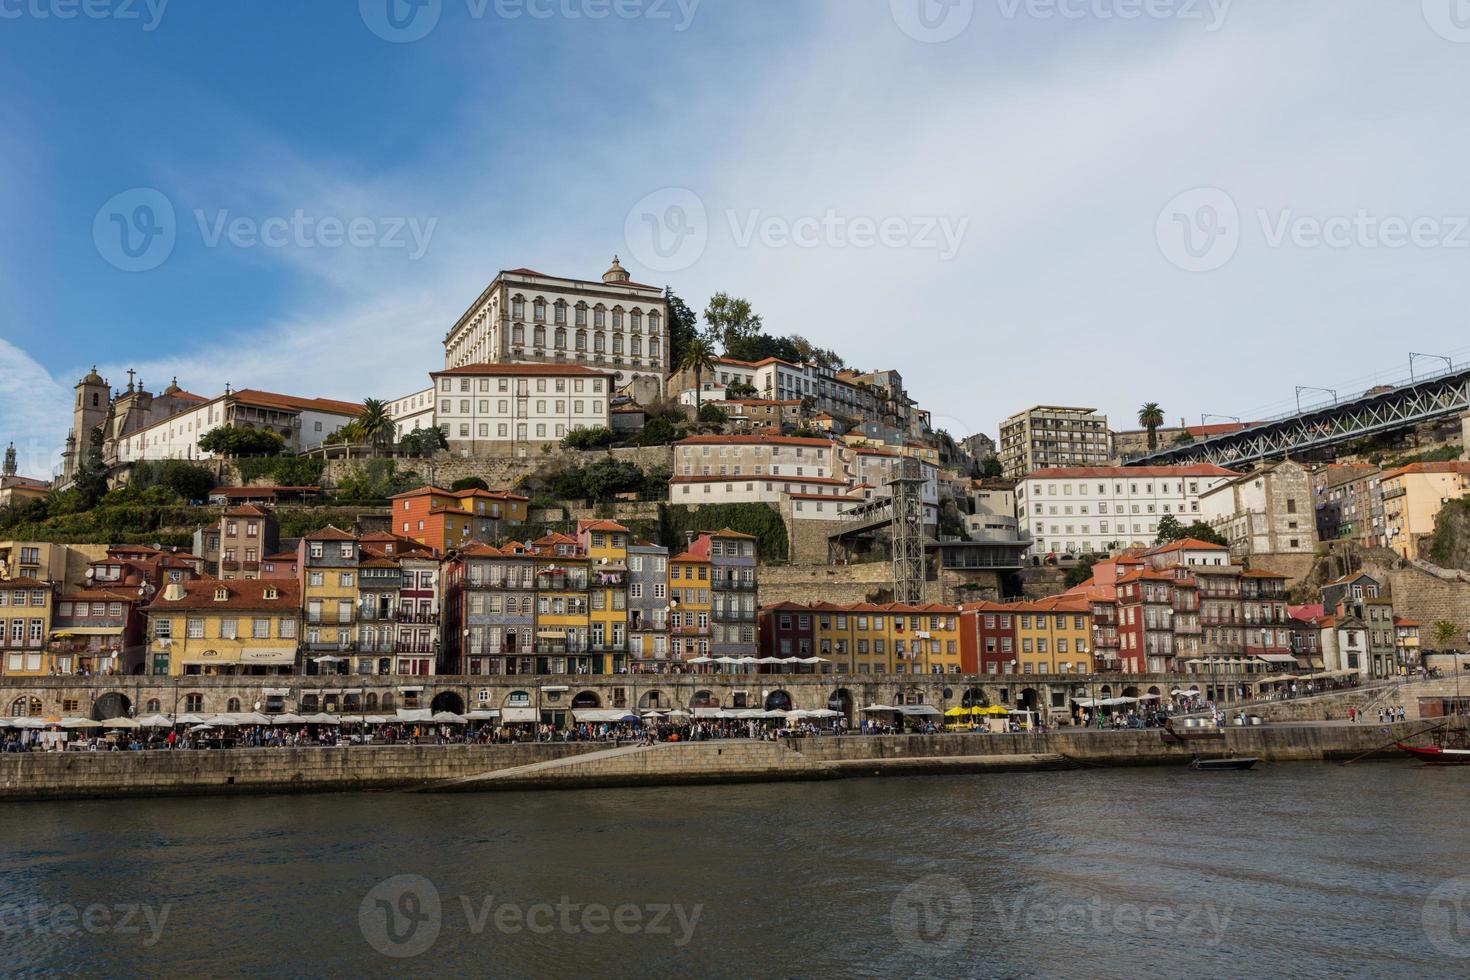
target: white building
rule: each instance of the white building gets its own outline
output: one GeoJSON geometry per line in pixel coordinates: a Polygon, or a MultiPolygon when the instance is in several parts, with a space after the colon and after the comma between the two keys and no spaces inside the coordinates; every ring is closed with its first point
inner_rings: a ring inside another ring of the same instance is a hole
{"type": "Polygon", "coordinates": [[[617,388],[644,377],[656,383],[661,393],[668,364],[667,305],[661,288],[633,282],[615,257],[612,266],[599,282],[551,276],[524,268],[500,272],[455,324],[444,339],[446,370],[484,363],[576,364],[612,374],[617,388]]]}
{"type": "Polygon", "coordinates": [[[222,395],[122,437],[117,443],[117,463],[149,460],[210,458],[211,454],[199,449],[199,440],[211,430],[224,426],[273,431],[285,439],[287,452],[298,452],[319,447],[336,431],[357,418],[364,408],[359,404],[319,398],[303,398],[252,389],[243,389],[222,395]]]}
{"type": "Polygon", "coordinates": [[[857,502],[849,496],[846,482],[839,479],[791,475],[748,475],[742,476],[689,476],[675,475],[670,482],[670,503],[697,506],[715,504],[759,502],[780,505],[786,496],[802,499],[821,497],[833,502],[830,519],[838,517],[837,504],[857,502]]]}
{"type": "Polygon", "coordinates": [[[1209,490],[1239,475],[1207,463],[1181,466],[1060,468],[1035,471],[1019,480],[1016,487],[1017,518],[1021,529],[1033,535],[1032,555],[1096,553],[1105,554],[1118,547],[1152,544],[1156,539],[1159,521],[1169,515],[1186,525],[1202,519],[1199,497],[1209,490]]]}
{"type": "Polygon", "coordinates": [[[754,364],[753,383],[761,398],[772,400],[800,400],[812,398],[816,411],[852,419],[880,421],[879,398],[874,388],[840,379],[834,371],[811,364],[799,365],[775,358],[767,358],[754,364]]]}
{"type": "Polygon", "coordinates": [[[678,442],[674,448],[674,473],[675,477],[748,476],[776,476],[834,478],[834,445],[826,439],[754,435],[713,435],[692,437],[678,442]]]}
{"type": "Polygon", "coordinates": [[[460,456],[525,455],[543,445],[557,443],[574,429],[610,427],[610,397],[613,391],[613,374],[576,365],[528,364],[473,364],[431,374],[435,396],[434,422],[443,430],[451,452],[460,456]]]}
{"type": "Polygon", "coordinates": [[[436,426],[436,409],[437,405],[435,389],[430,387],[387,403],[386,410],[395,425],[395,440],[401,440],[407,435],[415,431],[436,426]]]}

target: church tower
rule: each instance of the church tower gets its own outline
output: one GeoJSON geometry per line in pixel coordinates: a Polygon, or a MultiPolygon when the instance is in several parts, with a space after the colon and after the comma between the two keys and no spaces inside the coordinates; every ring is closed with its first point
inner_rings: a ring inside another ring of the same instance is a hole
{"type": "Polygon", "coordinates": [[[8,446],[5,452],[4,457],[3,469],[0,469],[0,477],[12,477],[16,476],[18,471],[17,458],[17,454],[12,441],[8,446]]]}
{"type": "Polygon", "coordinates": [[[64,464],[64,475],[68,480],[74,476],[84,455],[90,451],[92,432],[107,419],[111,406],[110,389],[108,383],[97,373],[95,364],[89,373],[77,383],[73,426],[67,442],[64,464]]]}

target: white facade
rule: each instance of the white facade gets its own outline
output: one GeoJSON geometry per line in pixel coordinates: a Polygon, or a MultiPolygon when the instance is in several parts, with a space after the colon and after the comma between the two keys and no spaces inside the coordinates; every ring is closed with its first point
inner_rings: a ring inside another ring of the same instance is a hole
{"type": "Polygon", "coordinates": [[[435,395],[434,419],[445,434],[451,452],[460,456],[528,454],[530,449],[557,442],[575,429],[610,427],[611,374],[577,366],[485,364],[432,373],[435,395]]]}
{"type": "Polygon", "coordinates": [[[386,409],[395,426],[395,439],[400,440],[411,432],[436,426],[436,412],[437,402],[434,388],[431,387],[389,402],[386,409]]]}
{"type": "Polygon", "coordinates": [[[748,436],[701,436],[681,441],[674,448],[674,473],[675,477],[714,476],[776,476],[834,478],[833,443],[818,439],[752,435],[748,436]]]}
{"type": "Polygon", "coordinates": [[[244,390],[213,399],[119,439],[117,443],[117,462],[123,463],[150,460],[211,458],[211,454],[200,449],[199,440],[212,429],[229,425],[272,431],[284,437],[288,451],[305,451],[321,446],[332,433],[354,420],[361,411],[361,406],[319,399],[303,399],[244,390]]]}
{"type": "Polygon", "coordinates": [[[501,272],[467,310],[445,337],[445,368],[452,369],[482,363],[568,364],[603,370],[615,376],[618,388],[641,376],[656,380],[661,392],[668,365],[667,304],[661,288],[632,282],[616,260],[600,282],[548,276],[526,268],[501,272]]]}
{"type": "Polygon", "coordinates": [[[829,478],[767,475],[762,476],[748,475],[738,478],[730,476],[674,476],[670,484],[670,503],[697,506],[716,504],[757,502],[779,505],[786,495],[799,495],[831,497],[834,503],[831,518],[837,518],[836,503],[853,503],[848,497],[845,481],[829,478]]]}
{"type": "Polygon", "coordinates": [[[811,364],[797,365],[774,358],[755,363],[752,383],[761,398],[776,400],[800,400],[811,397],[819,411],[835,415],[879,421],[878,398],[871,388],[839,379],[834,372],[811,364]]]}
{"type": "Polygon", "coordinates": [[[1033,535],[1032,554],[1065,553],[1108,553],[1116,547],[1152,544],[1156,539],[1159,521],[1168,514],[1186,525],[1201,519],[1200,495],[1238,475],[1222,468],[1204,464],[1172,467],[1094,467],[1037,471],[1019,480],[1015,491],[1019,527],[1033,535]]]}

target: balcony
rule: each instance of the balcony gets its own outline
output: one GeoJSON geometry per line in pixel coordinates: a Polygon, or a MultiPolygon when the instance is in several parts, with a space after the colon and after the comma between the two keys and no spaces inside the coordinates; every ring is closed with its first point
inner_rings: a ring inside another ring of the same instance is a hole
{"type": "Polygon", "coordinates": [[[1244,625],[1243,621],[1236,617],[1219,615],[1201,614],[1199,617],[1199,624],[1207,626],[1240,626],[1244,625]]]}
{"type": "Polygon", "coordinates": [[[714,578],[711,583],[711,589],[727,591],[755,591],[759,585],[756,581],[746,581],[742,579],[734,579],[714,578]]]}
{"type": "Polygon", "coordinates": [[[711,616],[715,620],[726,622],[752,622],[756,620],[758,614],[755,610],[733,609],[716,609],[712,610],[711,616]]]}
{"type": "Polygon", "coordinates": [[[432,643],[400,642],[380,652],[395,652],[399,654],[410,654],[431,655],[438,654],[437,645],[432,643]]]}
{"type": "Polygon", "coordinates": [[[402,624],[437,625],[440,621],[440,611],[420,612],[407,612],[399,611],[396,615],[396,621],[402,624]]]}
{"type": "Polygon", "coordinates": [[[493,578],[491,579],[471,579],[467,581],[467,586],[472,589],[489,590],[499,590],[532,591],[534,587],[532,579],[526,578],[521,579],[505,578],[493,578]]]}

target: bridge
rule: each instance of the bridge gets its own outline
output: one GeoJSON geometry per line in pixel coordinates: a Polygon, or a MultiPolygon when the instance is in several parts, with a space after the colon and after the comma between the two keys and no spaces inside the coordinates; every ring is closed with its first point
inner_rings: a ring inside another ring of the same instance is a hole
{"type": "Polygon", "coordinates": [[[1124,465],[1163,465],[1206,462],[1225,467],[1236,467],[1288,456],[1302,456],[1367,437],[1409,430],[1422,423],[1456,417],[1470,411],[1470,364],[1462,364],[1436,374],[1393,385],[1379,386],[1344,399],[1338,399],[1270,420],[1250,424],[1238,430],[1184,444],[1165,447],[1124,459],[1124,465]]]}

